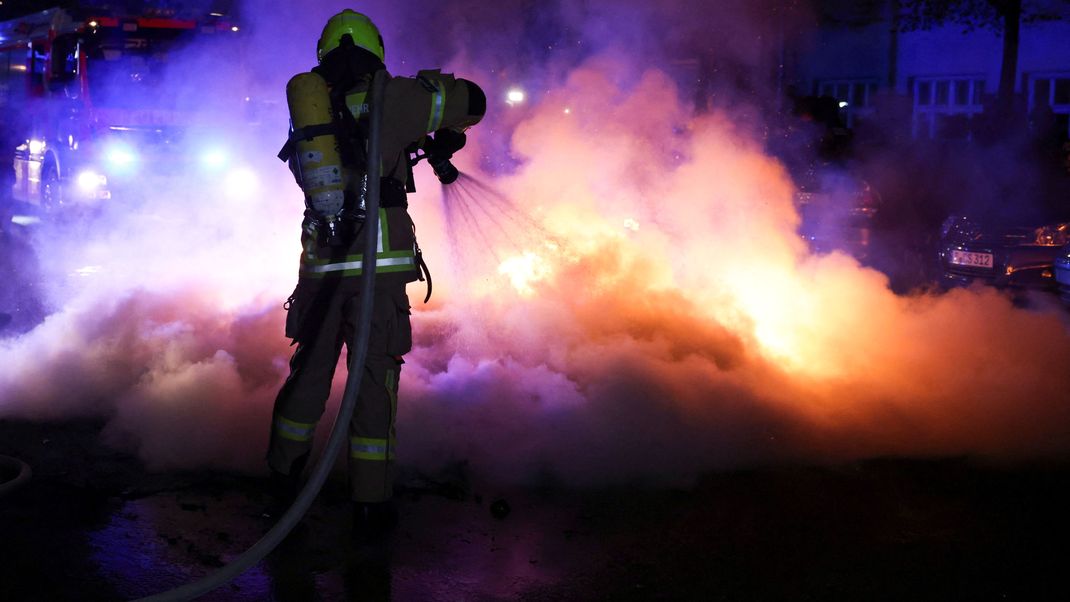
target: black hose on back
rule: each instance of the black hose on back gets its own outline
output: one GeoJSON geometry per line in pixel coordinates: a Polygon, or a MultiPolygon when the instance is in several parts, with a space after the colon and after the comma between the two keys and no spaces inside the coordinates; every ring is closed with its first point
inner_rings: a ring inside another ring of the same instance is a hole
{"type": "Polygon", "coordinates": [[[359,324],[352,349],[355,353],[348,375],[340,409],[322,456],[310,475],[308,481],[291,506],[265,535],[248,549],[218,570],[198,580],[168,591],[141,599],[141,601],[160,602],[185,601],[197,598],[229,582],[259,562],[284,540],[305,514],[322,487],[347,436],[348,426],[354,410],[367,356],[373,310],[380,200],[382,107],[387,76],[385,71],[379,70],[374,74],[371,85],[370,126],[368,145],[368,180],[366,200],[365,245],[363,251],[361,301],[359,324]]]}

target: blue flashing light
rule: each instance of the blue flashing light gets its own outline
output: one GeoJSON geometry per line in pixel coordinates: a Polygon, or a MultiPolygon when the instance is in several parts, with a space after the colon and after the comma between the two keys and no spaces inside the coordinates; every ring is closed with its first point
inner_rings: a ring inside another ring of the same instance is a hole
{"type": "Polygon", "coordinates": [[[125,146],[119,145],[113,145],[106,150],[105,158],[112,167],[120,169],[130,168],[136,163],[138,158],[136,153],[131,149],[125,146]]]}
{"type": "Polygon", "coordinates": [[[209,169],[219,169],[226,165],[228,161],[227,153],[222,148],[208,148],[201,155],[201,161],[204,166],[209,169]]]}

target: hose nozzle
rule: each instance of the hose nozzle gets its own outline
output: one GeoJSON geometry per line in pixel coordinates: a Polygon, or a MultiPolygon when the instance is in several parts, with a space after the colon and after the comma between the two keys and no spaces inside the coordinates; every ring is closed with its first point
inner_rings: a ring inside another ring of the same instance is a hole
{"type": "Polygon", "coordinates": [[[459,172],[449,159],[428,156],[428,162],[432,168],[436,176],[442,184],[447,185],[456,181],[459,176],[459,172]]]}

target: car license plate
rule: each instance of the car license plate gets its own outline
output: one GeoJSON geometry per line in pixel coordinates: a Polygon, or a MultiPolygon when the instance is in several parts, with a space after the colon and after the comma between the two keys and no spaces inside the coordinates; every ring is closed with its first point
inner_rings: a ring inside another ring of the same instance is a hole
{"type": "Polygon", "coordinates": [[[989,253],[968,252],[957,250],[951,250],[950,263],[963,266],[993,268],[993,255],[989,253]]]}

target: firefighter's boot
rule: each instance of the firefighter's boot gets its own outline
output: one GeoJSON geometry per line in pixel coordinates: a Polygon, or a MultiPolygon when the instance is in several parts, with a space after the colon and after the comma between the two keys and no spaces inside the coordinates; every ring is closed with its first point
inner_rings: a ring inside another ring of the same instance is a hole
{"type": "Polygon", "coordinates": [[[268,518],[277,519],[292,505],[301,489],[301,475],[310,455],[306,454],[296,459],[291,465],[289,473],[285,474],[272,469],[270,478],[269,489],[270,500],[267,508],[264,513],[268,518]]]}

